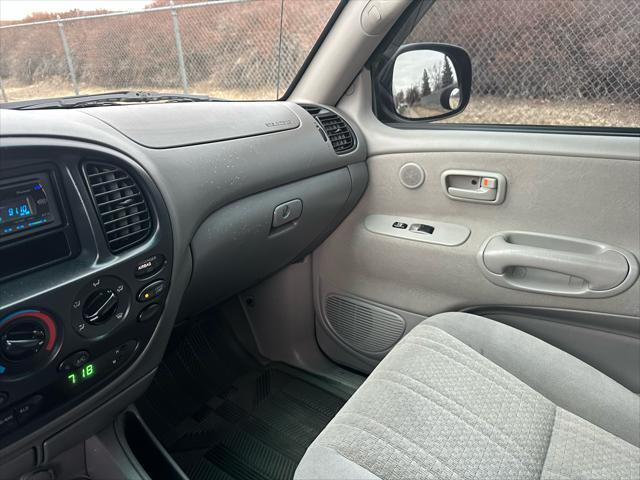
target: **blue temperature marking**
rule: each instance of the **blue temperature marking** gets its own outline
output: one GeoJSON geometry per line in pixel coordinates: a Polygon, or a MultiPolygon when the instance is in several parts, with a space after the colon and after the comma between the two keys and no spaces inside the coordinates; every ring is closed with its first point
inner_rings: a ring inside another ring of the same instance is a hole
{"type": "Polygon", "coordinates": [[[42,189],[42,185],[41,184],[37,184],[34,186],[34,190],[38,190],[42,189]]]}
{"type": "Polygon", "coordinates": [[[37,310],[27,309],[23,310],[20,310],[15,312],[1,319],[0,320],[0,326],[8,322],[17,316],[27,313],[37,313],[37,310]]]}

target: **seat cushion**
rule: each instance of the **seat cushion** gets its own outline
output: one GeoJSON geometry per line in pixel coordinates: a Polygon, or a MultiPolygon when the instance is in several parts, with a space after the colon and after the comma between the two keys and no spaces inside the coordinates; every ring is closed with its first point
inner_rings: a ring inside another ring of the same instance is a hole
{"type": "Polygon", "coordinates": [[[637,423],[629,428],[611,419],[640,417],[640,399],[634,394],[573,357],[522,332],[490,320],[468,314],[452,313],[432,317],[415,328],[390,352],[308,449],[296,472],[297,480],[334,478],[353,479],[465,478],[492,479],[640,478],[640,450],[634,436],[637,423]],[[568,378],[571,388],[562,387],[558,393],[556,381],[546,382],[537,377],[549,375],[540,357],[561,359],[577,378],[597,381],[595,385],[580,385],[568,378]],[[588,392],[594,386],[602,389],[597,393],[605,405],[609,394],[616,399],[609,406],[618,410],[601,414],[591,395],[586,401],[569,400],[566,396],[588,392]],[[584,415],[568,409],[577,406],[590,415],[584,415]]]}

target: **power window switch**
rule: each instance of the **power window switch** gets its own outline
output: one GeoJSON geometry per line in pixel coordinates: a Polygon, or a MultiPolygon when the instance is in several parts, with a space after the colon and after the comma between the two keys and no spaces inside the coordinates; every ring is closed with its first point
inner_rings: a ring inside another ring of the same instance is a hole
{"type": "Polygon", "coordinates": [[[430,225],[420,224],[412,224],[409,230],[417,233],[430,234],[431,234],[435,231],[434,227],[430,225]]]}
{"type": "Polygon", "coordinates": [[[408,224],[401,222],[397,221],[395,222],[394,222],[392,226],[393,228],[402,229],[407,229],[408,225],[408,224]]]}
{"type": "Polygon", "coordinates": [[[481,185],[482,187],[490,189],[496,189],[497,187],[497,178],[485,177],[482,180],[481,185]]]}

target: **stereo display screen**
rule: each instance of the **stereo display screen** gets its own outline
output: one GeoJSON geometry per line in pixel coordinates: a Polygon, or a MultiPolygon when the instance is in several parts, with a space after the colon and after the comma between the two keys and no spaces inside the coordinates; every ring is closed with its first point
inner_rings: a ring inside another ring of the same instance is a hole
{"type": "Polygon", "coordinates": [[[0,204],[0,225],[12,222],[19,219],[26,219],[33,216],[37,213],[32,198],[29,196],[24,196],[22,197],[12,198],[7,200],[3,200],[0,204]]]}
{"type": "Polygon", "coordinates": [[[33,229],[39,228],[45,225],[52,225],[59,224],[58,211],[52,189],[51,179],[48,173],[39,173],[32,175],[9,179],[0,183],[0,238],[3,240],[25,235],[33,229]]]}

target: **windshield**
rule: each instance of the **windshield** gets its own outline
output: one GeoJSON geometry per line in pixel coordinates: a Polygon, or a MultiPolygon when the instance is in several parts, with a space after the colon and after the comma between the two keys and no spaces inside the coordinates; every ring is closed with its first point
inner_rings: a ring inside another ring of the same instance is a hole
{"type": "Polygon", "coordinates": [[[7,102],[128,90],[198,94],[233,100],[271,100],[281,98],[291,84],[338,5],[340,0],[235,0],[196,1],[85,0],[49,1],[1,0],[0,17],[0,102],[7,102]]]}

